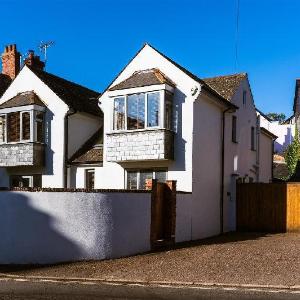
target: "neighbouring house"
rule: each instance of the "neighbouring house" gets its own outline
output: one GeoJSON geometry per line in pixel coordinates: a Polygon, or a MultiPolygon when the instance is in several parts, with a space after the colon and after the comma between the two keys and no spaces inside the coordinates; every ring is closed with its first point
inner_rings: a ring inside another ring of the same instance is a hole
{"type": "Polygon", "coordinates": [[[95,169],[95,178],[101,188],[144,189],[147,179],[153,178],[162,181],[167,179],[176,180],[178,190],[192,193],[192,202],[183,209],[192,211],[192,239],[202,238],[235,229],[235,181],[240,180],[245,182],[258,181],[268,182],[272,180],[272,157],[274,134],[261,132],[247,75],[239,74],[201,79],[182,67],[151,46],[146,44],[112,82],[99,98],[100,107],[104,114],[103,155],[103,166],[95,169]],[[259,167],[261,163],[264,170],[259,167]]]}
{"type": "MultiPolygon", "coordinates": [[[[44,71],[44,63],[30,50],[23,67],[20,71],[20,57],[15,45],[6,46],[2,58],[2,73],[0,77],[0,86],[7,87],[0,100],[0,185],[15,187],[51,187],[60,188],[70,186],[73,179],[71,178],[73,162],[76,163],[77,168],[81,170],[89,169],[90,164],[95,165],[101,164],[102,157],[94,154],[102,151],[102,141],[97,138],[99,142],[92,151],[94,155],[88,155],[88,161],[75,157],[76,153],[82,157],[84,149],[90,153],[91,149],[87,147],[87,141],[97,134],[100,138],[103,121],[103,116],[98,104],[99,93],[44,71]],[[9,87],[6,81],[9,76],[9,87]]],[[[93,188],[94,184],[93,174],[89,175],[88,187],[93,188]]]]}

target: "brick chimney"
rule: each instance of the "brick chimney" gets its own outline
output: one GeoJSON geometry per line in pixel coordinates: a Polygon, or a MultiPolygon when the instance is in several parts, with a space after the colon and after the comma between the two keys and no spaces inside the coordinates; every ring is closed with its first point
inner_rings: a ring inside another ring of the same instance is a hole
{"type": "Polygon", "coordinates": [[[8,45],[6,46],[2,55],[2,74],[9,76],[12,80],[16,77],[20,70],[20,54],[17,50],[17,48],[15,44],[11,44],[13,45],[8,45]]]}
{"type": "Polygon", "coordinates": [[[45,66],[45,64],[44,62],[40,60],[40,56],[35,55],[33,50],[29,50],[28,53],[28,57],[26,58],[24,63],[26,64],[26,65],[38,70],[43,70],[45,66]]]}

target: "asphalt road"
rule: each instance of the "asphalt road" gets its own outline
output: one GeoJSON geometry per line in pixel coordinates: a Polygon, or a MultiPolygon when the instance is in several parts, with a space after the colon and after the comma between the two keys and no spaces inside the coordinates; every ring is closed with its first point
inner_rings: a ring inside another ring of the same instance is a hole
{"type": "Polygon", "coordinates": [[[0,281],[0,299],[7,300],[15,299],[19,300],[56,299],[63,300],[72,299],[77,300],[82,299],[87,300],[102,299],[106,300],[110,299],[149,299],[153,300],[158,299],[172,299],[176,300],[187,299],[228,299],[233,300],[254,299],[263,299],[265,300],[270,299],[274,300],[281,299],[292,300],[300,298],[300,293],[296,293],[280,291],[260,291],[236,289],[228,290],[220,288],[198,288],[166,287],[130,285],[120,285],[85,283],[65,283],[49,282],[29,281],[3,280],[0,281]]]}

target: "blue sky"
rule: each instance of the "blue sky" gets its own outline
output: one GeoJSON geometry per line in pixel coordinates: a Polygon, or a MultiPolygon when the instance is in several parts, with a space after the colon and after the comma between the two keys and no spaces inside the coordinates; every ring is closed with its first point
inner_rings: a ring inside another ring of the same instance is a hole
{"type": "Polygon", "coordinates": [[[100,91],[104,89],[146,41],[200,77],[207,77],[240,72],[248,72],[256,106],[265,112],[283,112],[287,115],[291,114],[295,84],[295,79],[300,77],[300,41],[298,32],[300,27],[300,0],[240,0],[240,22],[238,68],[235,67],[236,0],[126,0],[97,0],[34,1],[0,0],[1,20],[0,47],[15,42],[23,54],[29,49],[37,50],[40,40],[55,40],[55,45],[49,51],[48,71],[100,91]]]}

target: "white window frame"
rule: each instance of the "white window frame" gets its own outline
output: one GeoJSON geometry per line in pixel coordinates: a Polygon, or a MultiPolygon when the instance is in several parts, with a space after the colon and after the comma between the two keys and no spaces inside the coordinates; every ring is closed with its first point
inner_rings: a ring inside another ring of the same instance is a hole
{"type": "Polygon", "coordinates": [[[111,128],[112,132],[122,132],[126,131],[127,132],[148,130],[155,129],[164,128],[165,126],[165,121],[164,123],[165,117],[165,90],[152,90],[154,91],[144,92],[138,92],[130,94],[115,96],[113,97],[112,112],[112,117],[111,128]],[[142,94],[140,93],[144,94],[145,98],[145,124],[144,128],[138,129],[128,129],[127,118],[128,104],[128,96],[138,94],[142,94]],[[159,93],[159,98],[160,96],[159,103],[159,117],[158,126],[148,126],[148,96],[149,94],[153,94],[155,93],[159,93]],[[120,98],[121,98],[124,97],[125,99],[124,103],[125,107],[125,129],[116,129],[114,128],[115,106],[115,99],[120,98]]]}
{"type": "MultiPolygon", "coordinates": [[[[18,108],[10,108],[1,110],[0,116],[5,116],[5,141],[1,142],[0,143],[1,144],[15,144],[29,142],[37,142],[36,139],[37,136],[36,133],[35,118],[36,112],[43,112],[45,117],[45,112],[44,108],[40,108],[36,106],[31,106],[27,108],[29,109],[25,109],[21,110],[18,106],[18,108]],[[13,142],[7,142],[8,130],[7,116],[11,113],[19,113],[20,119],[20,125],[19,129],[20,133],[20,137],[19,141],[13,142]],[[22,117],[23,113],[29,113],[30,115],[30,139],[26,140],[22,140],[23,123],[23,119],[22,117]]],[[[45,124],[42,125],[45,126],[45,124]]]]}
{"type": "Polygon", "coordinates": [[[152,175],[153,179],[156,179],[156,172],[162,172],[162,171],[166,172],[166,180],[168,180],[168,169],[166,168],[153,168],[149,167],[151,168],[135,169],[137,168],[129,169],[131,168],[125,169],[126,176],[125,177],[125,189],[129,189],[128,184],[128,172],[136,172],[137,174],[137,190],[140,190],[140,173],[143,171],[148,171],[146,170],[152,171],[152,175]]]}

